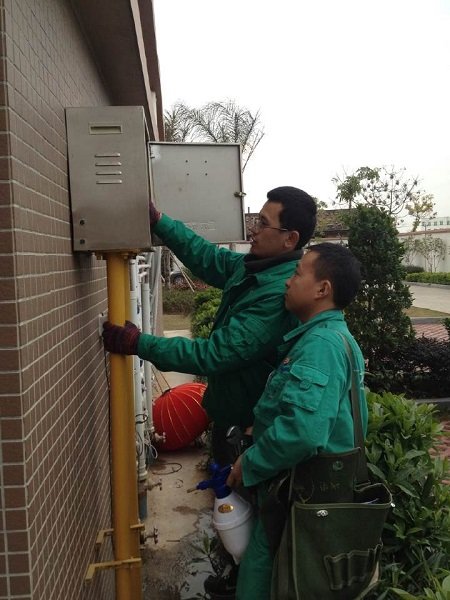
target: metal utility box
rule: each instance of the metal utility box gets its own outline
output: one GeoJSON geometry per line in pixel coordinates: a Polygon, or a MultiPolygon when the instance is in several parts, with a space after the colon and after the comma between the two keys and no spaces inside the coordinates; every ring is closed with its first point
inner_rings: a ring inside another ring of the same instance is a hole
{"type": "Polygon", "coordinates": [[[90,107],[90,108],[66,108],[66,117],[74,251],[107,251],[149,249],[151,244],[148,204],[149,196],[149,179],[147,149],[148,136],[143,107],[90,107]]]}
{"type": "Polygon", "coordinates": [[[214,242],[226,242],[245,240],[245,232],[241,162],[240,144],[176,143],[149,142],[152,195],[158,208],[173,218],[180,220],[208,240],[214,242]]]}

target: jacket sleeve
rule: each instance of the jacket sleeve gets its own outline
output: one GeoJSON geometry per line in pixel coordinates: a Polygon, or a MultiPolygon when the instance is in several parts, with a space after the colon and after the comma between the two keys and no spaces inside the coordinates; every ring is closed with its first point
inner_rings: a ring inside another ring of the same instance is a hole
{"type": "Polygon", "coordinates": [[[153,226],[152,230],[175,255],[198,277],[210,285],[223,289],[227,281],[242,260],[243,255],[224,248],[219,248],[214,244],[209,242],[179,221],[174,220],[163,214],[157,224],[153,226]]]}
{"type": "MultiPolygon", "coordinates": [[[[347,385],[345,357],[335,345],[323,343],[319,345],[315,339],[304,344],[302,353],[291,367],[289,375],[281,390],[275,390],[273,401],[278,414],[272,421],[267,423],[267,428],[252,447],[243,454],[242,463],[244,485],[251,486],[271,478],[280,472],[308,459],[326,446],[337,417],[341,398],[347,385]]],[[[263,396],[267,398],[270,381],[263,396]]]]}
{"type": "Polygon", "coordinates": [[[264,300],[232,316],[227,325],[212,331],[208,339],[195,338],[191,339],[181,337],[165,338],[141,333],[138,346],[138,354],[140,358],[151,361],[160,371],[174,371],[202,375],[218,374],[240,369],[246,364],[253,363],[263,358],[281,341],[289,316],[284,307],[283,297],[279,295],[264,300]]]}

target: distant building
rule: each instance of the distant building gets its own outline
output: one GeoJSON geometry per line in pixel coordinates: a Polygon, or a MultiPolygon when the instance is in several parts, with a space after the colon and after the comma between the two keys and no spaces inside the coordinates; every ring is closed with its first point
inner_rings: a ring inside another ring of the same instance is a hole
{"type": "Polygon", "coordinates": [[[426,230],[433,229],[439,229],[446,228],[450,227],[450,216],[445,217],[437,216],[438,217],[433,217],[421,220],[420,227],[426,230]]]}
{"type": "Polygon", "coordinates": [[[343,216],[348,215],[349,209],[326,209],[324,210],[319,210],[317,214],[317,222],[315,234],[315,238],[321,237],[326,238],[347,237],[349,228],[343,216]]]}
{"type": "MultiPolygon", "coordinates": [[[[348,226],[345,222],[344,215],[348,214],[348,209],[330,209],[325,210],[319,209],[317,216],[317,223],[315,235],[315,238],[346,238],[348,234],[348,226]]],[[[250,236],[249,230],[259,218],[259,213],[245,213],[245,219],[246,239],[248,240],[250,236]]]]}

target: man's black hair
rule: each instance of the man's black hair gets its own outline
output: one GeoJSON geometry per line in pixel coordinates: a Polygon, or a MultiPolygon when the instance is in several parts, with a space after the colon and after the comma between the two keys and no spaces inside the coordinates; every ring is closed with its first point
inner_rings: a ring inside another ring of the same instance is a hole
{"type": "Polygon", "coordinates": [[[333,297],[336,308],[343,309],[355,298],[361,283],[361,267],[360,263],[348,248],[338,244],[328,242],[324,242],[319,244],[311,246],[309,250],[317,254],[313,263],[313,269],[317,280],[327,279],[331,282],[333,289],[333,297]]]}
{"type": "Polygon", "coordinates": [[[284,186],[275,188],[267,193],[267,201],[280,203],[283,207],[280,213],[280,226],[289,230],[298,232],[300,237],[296,249],[300,249],[307,244],[313,235],[315,229],[316,223],[317,206],[315,201],[309,194],[298,188],[290,186],[284,186]]]}

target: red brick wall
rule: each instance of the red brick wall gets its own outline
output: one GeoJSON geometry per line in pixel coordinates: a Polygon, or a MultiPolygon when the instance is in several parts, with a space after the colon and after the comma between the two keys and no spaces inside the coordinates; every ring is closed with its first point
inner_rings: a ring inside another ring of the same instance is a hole
{"type": "Polygon", "coordinates": [[[104,263],[89,256],[76,256],[72,254],[64,107],[111,103],[68,0],[2,0],[1,5],[0,116],[0,417],[1,453],[0,482],[0,598],[44,600],[113,599],[114,573],[105,571],[97,575],[89,588],[83,580],[89,562],[110,558],[109,540],[97,556],[93,545],[99,529],[110,527],[110,499],[108,441],[108,402],[103,350],[97,333],[97,315],[106,308],[106,276],[104,263]]]}

